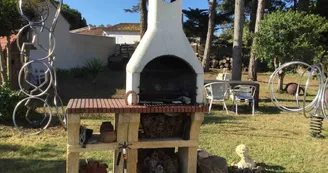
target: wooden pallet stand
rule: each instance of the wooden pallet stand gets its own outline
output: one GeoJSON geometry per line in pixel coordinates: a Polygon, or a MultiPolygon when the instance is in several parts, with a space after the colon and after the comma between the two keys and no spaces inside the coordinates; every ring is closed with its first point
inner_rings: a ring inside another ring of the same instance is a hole
{"type": "Polygon", "coordinates": [[[125,142],[131,143],[130,149],[127,150],[128,159],[127,172],[130,173],[136,173],[137,169],[138,155],[138,149],[165,148],[178,148],[178,153],[180,160],[181,173],[196,173],[197,165],[197,152],[200,127],[204,118],[204,112],[208,111],[207,106],[195,106],[157,107],[135,106],[128,106],[120,99],[72,99],[67,106],[67,123],[68,127],[67,131],[68,135],[67,146],[67,158],[66,173],[79,173],[79,152],[102,151],[112,150],[115,152],[113,160],[114,160],[114,173],[123,173],[123,159],[121,159],[119,166],[116,165],[117,157],[119,150],[119,144],[125,142]],[[189,140],[185,140],[178,138],[139,140],[138,133],[140,122],[140,113],[147,112],[159,112],[166,109],[166,112],[187,112],[191,113],[191,123],[190,138],[189,140]],[[85,113],[115,113],[115,129],[117,133],[117,141],[112,143],[105,143],[87,144],[86,148],[82,148],[79,144],[79,136],[80,122],[81,116],[85,113]]]}

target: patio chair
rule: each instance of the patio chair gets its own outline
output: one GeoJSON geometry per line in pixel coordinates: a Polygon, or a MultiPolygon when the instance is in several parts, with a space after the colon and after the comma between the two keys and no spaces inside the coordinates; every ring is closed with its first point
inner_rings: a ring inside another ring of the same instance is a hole
{"type": "Polygon", "coordinates": [[[232,74],[227,71],[227,69],[224,69],[223,72],[218,74],[216,78],[218,80],[226,80],[224,81],[228,80],[231,80],[232,78],[232,74]]]}
{"type": "Polygon", "coordinates": [[[210,113],[212,106],[213,102],[223,102],[223,107],[226,111],[228,115],[228,110],[226,105],[225,103],[225,99],[228,92],[228,90],[229,84],[225,82],[213,82],[205,85],[204,86],[206,94],[206,100],[209,100],[210,102],[209,109],[209,113],[210,113]]]}
{"type": "Polygon", "coordinates": [[[238,102],[245,100],[243,101],[247,102],[251,102],[252,108],[252,114],[254,117],[255,111],[255,106],[254,108],[255,102],[254,96],[255,94],[256,88],[255,86],[247,85],[237,85],[232,89],[232,93],[231,95],[236,106],[236,114],[238,114],[238,102]]]}

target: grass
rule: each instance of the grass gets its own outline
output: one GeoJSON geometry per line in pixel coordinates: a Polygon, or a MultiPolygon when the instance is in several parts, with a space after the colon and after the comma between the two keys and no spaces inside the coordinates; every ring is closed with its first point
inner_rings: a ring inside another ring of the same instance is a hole
{"type": "MultiPolygon", "coordinates": [[[[205,119],[201,128],[200,143],[199,148],[203,148],[213,154],[226,158],[229,165],[233,162],[237,162],[240,160],[235,152],[236,146],[242,143],[249,147],[249,152],[253,159],[257,161],[266,163],[268,172],[307,173],[321,173],[328,172],[328,146],[327,148],[328,139],[314,139],[309,137],[309,119],[304,118],[301,113],[288,113],[279,111],[270,101],[267,91],[267,82],[270,74],[259,74],[259,81],[261,85],[260,96],[261,101],[260,106],[255,115],[251,117],[251,112],[246,103],[242,104],[239,115],[234,115],[232,103],[228,102],[229,116],[222,109],[222,104],[214,105],[214,110],[210,115],[206,115],[205,119]]],[[[21,135],[13,128],[11,124],[0,124],[0,173],[32,173],[36,172],[59,173],[65,172],[66,148],[66,133],[60,126],[52,126],[40,135],[30,136],[21,135]]],[[[82,78],[67,77],[63,78],[59,77],[59,91],[65,102],[70,98],[95,97],[103,98],[108,97],[120,98],[124,95],[125,72],[115,72],[105,69],[99,76],[95,85],[89,80],[82,78]]],[[[112,161],[113,153],[110,151],[106,152],[97,152],[83,153],[81,157],[81,163],[85,158],[92,159],[96,159],[106,163],[112,168],[112,161]]],[[[110,115],[103,116],[99,115],[95,115],[82,119],[83,123],[97,132],[102,121],[112,120],[110,115]]],[[[296,106],[292,101],[294,97],[283,94],[278,94],[282,101],[289,106],[296,106]]],[[[206,79],[214,79],[217,73],[212,72],[205,75],[206,79]]],[[[294,82],[295,76],[289,74],[286,78],[286,82],[294,82]]],[[[324,129],[323,135],[328,137],[328,131],[324,129]]],[[[323,128],[328,129],[326,122],[323,128]]],[[[308,97],[309,102],[313,96],[308,97]]],[[[314,82],[312,89],[316,87],[314,82]]]]}

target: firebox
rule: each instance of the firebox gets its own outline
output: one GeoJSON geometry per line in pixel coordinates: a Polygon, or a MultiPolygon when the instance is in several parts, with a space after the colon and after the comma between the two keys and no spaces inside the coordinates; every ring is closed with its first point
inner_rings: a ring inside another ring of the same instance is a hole
{"type": "Polygon", "coordinates": [[[196,102],[196,79],[197,75],[191,66],[187,62],[180,58],[170,55],[165,55],[154,59],[147,64],[144,68],[140,75],[140,84],[139,103],[161,103],[168,104],[177,103],[188,104],[192,104],[196,102]]]}

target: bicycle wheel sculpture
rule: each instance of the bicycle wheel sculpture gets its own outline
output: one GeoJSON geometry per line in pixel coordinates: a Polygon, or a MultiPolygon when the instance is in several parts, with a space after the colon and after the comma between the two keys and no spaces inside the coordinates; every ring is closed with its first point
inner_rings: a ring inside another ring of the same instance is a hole
{"type": "Polygon", "coordinates": [[[328,107],[326,96],[326,91],[328,88],[328,79],[325,73],[323,65],[310,65],[306,63],[299,61],[291,61],[293,62],[286,63],[277,68],[270,77],[269,82],[269,94],[272,102],[280,109],[284,111],[291,112],[303,112],[303,114],[306,118],[310,118],[310,137],[322,137],[321,132],[322,134],[323,127],[322,129],[324,119],[328,119],[326,110],[328,107]],[[292,108],[286,106],[282,104],[278,100],[274,90],[274,80],[279,74],[282,70],[293,66],[301,66],[305,67],[305,69],[298,81],[297,86],[297,90],[295,95],[296,107],[292,108]],[[314,97],[309,100],[307,100],[309,93],[309,89],[311,81],[315,81],[318,85],[315,89],[316,91],[314,97]],[[299,94],[301,83],[301,78],[305,77],[304,88],[303,97],[299,94]]]}
{"type": "Polygon", "coordinates": [[[18,81],[21,93],[23,93],[26,97],[16,104],[13,114],[13,122],[16,128],[23,134],[38,134],[44,131],[51,123],[53,114],[57,116],[62,126],[66,129],[66,113],[62,101],[57,92],[57,82],[56,69],[54,64],[55,58],[54,52],[56,44],[54,32],[60,13],[62,4],[62,0],[58,0],[57,8],[52,21],[50,18],[51,16],[49,8],[49,0],[42,0],[37,3],[33,0],[17,0],[19,14],[29,23],[20,29],[17,35],[17,45],[20,52],[21,61],[23,65],[19,72],[18,81]],[[32,47],[38,51],[37,56],[30,56],[30,52],[32,47]],[[44,39],[47,38],[47,43],[41,41],[40,38],[44,39]],[[21,118],[23,118],[27,121],[23,123],[21,118]]]}

